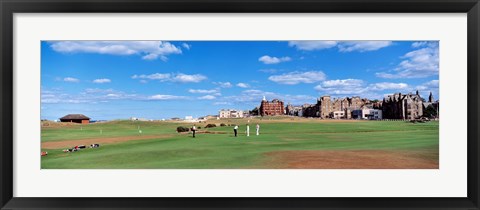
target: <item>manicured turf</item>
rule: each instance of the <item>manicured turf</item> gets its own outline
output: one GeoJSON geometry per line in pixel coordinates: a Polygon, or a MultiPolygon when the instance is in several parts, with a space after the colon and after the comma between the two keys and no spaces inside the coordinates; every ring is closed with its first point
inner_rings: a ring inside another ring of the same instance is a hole
{"type": "Polygon", "coordinates": [[[439,130],[439,122],[413,123],[398,121],[325,121],[310,119],[286,119],[274,118],[270,120],[251,119],[250,128],[250,137],[244,136],[246,120],[212,120],[208,123],[240,124],[239,137],[233,137],[233,126],[228,126],[205,129],[203,122],[196,125],[202,127],[200,131],[210,131],[215,133],[199,133],[195,139],[187,134],[177,134],[175,129],[179,124],[190,128],[192,124],[165,122],[144,122],[118,121],[81,125],[46,127],[42,128],[42,142],[53,142],[83,139],[120,137],[145,135],[150,136],[159,135],[158,139],[134,140],[103,145],[99,148],[93,149],[86,149],[73,153],[62,153],[63,148],[55,149],[41,149],[50,152],[48,156],[42,157],[42,169],[83,168],[100,169],[162,169],[166,168],[173,169],[203,168],[208,169],[239,168],[269,168],[265,153],[277,151],[328,150],[374,150],[393,151],[397,150],[410,151],[426,151],[426,158],[438,160],[439,130]],[[257,122],[261,125],[261,136],[255,136],[255,126],[257,122]],[[140,125],[141,135],[137,130],[140,125]],[[167,138],[160,136],[168,134],[167,138]]]}

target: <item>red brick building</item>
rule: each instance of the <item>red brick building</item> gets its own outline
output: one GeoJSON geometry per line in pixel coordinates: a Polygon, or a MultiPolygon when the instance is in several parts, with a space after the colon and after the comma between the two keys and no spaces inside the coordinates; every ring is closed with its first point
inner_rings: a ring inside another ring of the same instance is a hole
{"type": "Polygon", "coordinates": [[[265,96],[261,103],[259,112],[261,116],[283,115],[285,114],[285,109],[283,101],[281,101],[277,99],[275,99],[270,102],[265,99],[265,96]]]}
{"type": "Polygon", "coordinates": [[[69,122],[85,124],[89,124],[90,120],[90,118],[82,114],[69,114],[61,118],[60,119],[61,122],[69,122]]]}

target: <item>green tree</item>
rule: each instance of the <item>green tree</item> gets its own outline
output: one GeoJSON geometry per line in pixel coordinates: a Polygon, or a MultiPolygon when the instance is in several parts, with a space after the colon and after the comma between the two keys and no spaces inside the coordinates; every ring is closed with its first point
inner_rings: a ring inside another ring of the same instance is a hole
{"type": "Polygon", "coordinates": [[[255,108],[249,111],[249,114],[253,116],[258,115],[259,115],[259,112],[258,107],[255,107],[255,108]]]}
{"type": "Polygon", "coordinates": [[[433,118],[437,116],[437,110],[431,105],[429,106],[425,109],[423,116],[425,117],[432,118],[433,118]]]}

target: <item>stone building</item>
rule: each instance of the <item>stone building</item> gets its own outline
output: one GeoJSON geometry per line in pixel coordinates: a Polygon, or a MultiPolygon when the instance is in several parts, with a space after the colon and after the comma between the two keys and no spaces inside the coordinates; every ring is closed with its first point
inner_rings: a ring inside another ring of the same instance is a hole
{"type": "Polygon", "coordinates": [[[299,116],[299,117],[303,116],[303,107],[301,106],[293,106],[295,105],[288,104],[286,108],[286,114],[292,116],[299,116]]]}
{"type": "Polygon", "coordinates": [[[334,105],[330,99],[330,96],[323,96],[319,98],[318,98],[316,104],[306,104],[302,106],[303,110],[302,110],[304,118],[305,117],[312,117],[329,118],[331,113],[333,109],[332,110],[333,105],[334,105]]]}
{"type": "Polygon", "coordinates": [[[264,96],[260,106],[260,115],[263,116],[283,115],[285,114],[285,109],[283,101],[277,100],[279,99],[274,99],[271,101],[267,101],[265,97],[264,96]]]}
{"type": "Polygon", "coordinates": [[[395,94],[384,97],[382,104],[383,118],[388,119],[404,119],[402,120],[416,119],[423,116],[424,103],[417,90],[416,94],[408,93],[410,94],[395,93],[395,94]]]}
{"type": "Polygon", "coordinates": [[[318,117],[318,112],[319,114],[318,107],[316,104],[304,104],[302,107],[302,112],[304,117],[318,117]]]}
{"type": "Polygon", "coordinates": [[[438,99],[436,102],[433,96],[432,92],[431,91],[429,97],[428,102],[423,102],[424,114],[428,117],[439,118],[439,103],[438,99]],[[434,115],[430,116],[432,113],[428,110],[426,109],[434,110],[434,115]]]}
{"type": "Polygon", "coordinates": [[[368,99],[363,99],[363,100],[359,97],[357,96],[350,98],[350,102],[348,108],[353,109],[351,110],[356,110],[361,108],[364,105],[370,102],[369,101],[368,99]]]}
{"type": "Polygon", "coordinates": [[[319,107],[318,110],[319,110],[318,117],[323,118],[328,118],[330,117],[330,113],[334,111],[332,108],[332,103],[330,97],[331,96],[322,96],[321,98],[317,100],[317,106],[319,107]]]}
{"type": "Polygon", "coordinates": [[[352,111],[361,109],[365,105],[371,102],[367,99],[362,99],[357,96],[351,98],[345,97],[347,98],[338,98],[331,100],[330,96],[323,96],[318,99],[315,105],[304,106],[303,112],[305,117],[319,117],[325,119],[325,118],[348,119],[352,119],[352,111]],[[339,113],[343,111],[343,114],[339,113]]]}
{"type": "Polygon", "coordinates": [[[438,112],[439,102],[434,100],[432,93],[430,93],[428,102],[421,98],[417,90],[416,94],[409,93],[409,94],[396,93],[385,97],[383,101],[364,99],[357,96],[341,98],[335,98],[332,100],[330,96],[323,96],[317,99],[316,104],[306,104],[299,106],[288,105],[285,112],[282,101],[276,100],[269,102],[264,98],[260,110],[261,116],[270,115],[281,115],[285,114],[295,116],[312,117],[326,119],[326,118],[343,119],[369,119],[373,120],[388,119],[415,119],[424,116],[425,110],[428,109],[430,117],[438,118],[438,112]]]}

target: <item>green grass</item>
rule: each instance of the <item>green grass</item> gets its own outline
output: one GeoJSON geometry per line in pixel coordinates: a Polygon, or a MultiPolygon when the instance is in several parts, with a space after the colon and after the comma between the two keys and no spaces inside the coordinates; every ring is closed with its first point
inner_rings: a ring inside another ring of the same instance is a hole
{"type": "MultiPolygon", "coordinates": [[[[202,130],[215,131],[222,131],[221,134],[197,134],[197,138],[193,138],[189,135],[176,133],[175,129],[179,124],[190,128],[191,124],[185,124],[166,122],[141,122],[121,121],[64,127],[48,128],[42,128],[42,142],[139,135],[137,129],[139,125],[144,135],[170,134],[174,137],[154,139],[129,141],[115,144],[107,144],[95,149],[87,149],[74,153],[64,153],[59,149],[52,150],[42,149],[49,152],[48,156],[42,157],[42,169],[84,168],[95,169],[176,169],[203,168],[208,169],[239,168],[269,168],[265,163],[265,153],[277,151],[302,150],[409,150],[427,151],[433,159],[438,160],[439,132],[438,122],[418,123],[414,124],[400,121],[362,121],[354,122],[306,120],[281,122],[273,120],[255,120],[250,126],[250,138],[244,135],[246,120],[229,120],[228,124],[240,124],[239,137],[233,137],[233,127],[220,127],[205,129],[205,124],[197,124],[202,130]],[[261,136],[255,136],[255,125],[258,121],[261,126],[261,136]]],[[[214,121],[218,126],[220,122],[214,121]]]]}

